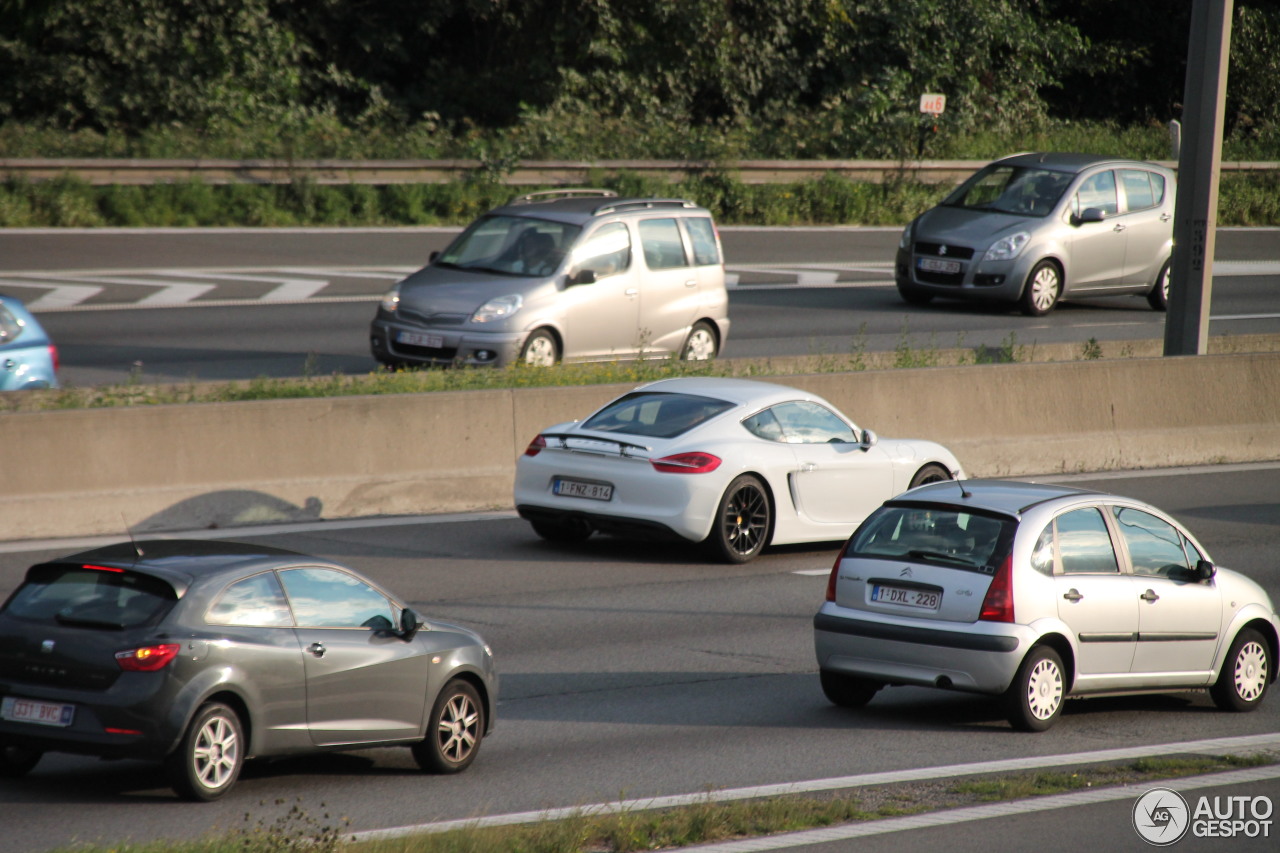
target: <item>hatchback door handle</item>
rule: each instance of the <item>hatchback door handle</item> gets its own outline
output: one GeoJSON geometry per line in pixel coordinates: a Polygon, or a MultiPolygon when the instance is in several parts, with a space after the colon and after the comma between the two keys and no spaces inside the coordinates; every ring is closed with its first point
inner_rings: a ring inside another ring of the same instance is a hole
{"type": "Polygon", "coordinates": [[[1153,602],[1159,600],[1159,596],[1152,590],[1148,588],[1140,597],[1141,599],[1149,602],[1153,602]]]}
{"type": "Polygon", "coordinates": [[[638,289],[634,288],[628,288],[623,294],[629,297],[634,297],[638,295],[638,289]]]}
{"type": "Polygon", "coordinates": [[[1117,233],[1122,232],[1126,230],[1127,226],[1122,224],[1116,224],[1113,229],[1117,233]]]}
{"type": "Polygon", "coordinates": [[[1083,595],[1079,593],[1077,589],[1071,588],[1068,592],[1064,593],[1063,598],[1070,601],[1078,601],[1083,599],[1083,595]]]}
{"type": "Polygon", "coordinates": [[[686,287],[696,287],[698,283],[697,280],[688,280],[684,283],[686,287]]]}
{"type": "Polygon", "coordinates": [[[315,642],[308,647],[307,651],[317,658],[323,657],[326,653],[326,649],[323,644],[319,642],[315,642]]]}

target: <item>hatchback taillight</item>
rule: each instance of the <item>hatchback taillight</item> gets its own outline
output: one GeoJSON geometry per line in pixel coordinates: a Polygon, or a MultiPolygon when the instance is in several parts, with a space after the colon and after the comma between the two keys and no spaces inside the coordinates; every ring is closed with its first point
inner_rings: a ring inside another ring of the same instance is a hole
{"type": "Polygon", "coordinates": [[[688,452],[651,460],[651,464],[657,471],[667,473],[699,474],[712,472],[718,468],[722,461],[719,457],[703,452],[688,452]]]}
{"type": "Polygon", "coordinates": [[[49,347],[49,353],[55,373],[59,371],[60,367],[60,362],[57,347],[51,344],[49,347]]]}
{"type": "Polygon", "coordinates": [[[826,592],[826,601],[831,602],[836,602],[836,591],[839,569],[843,560],[852,541],[852,537],[844,543],[834,563],[829,576],[826,592]]]}
{"type": "Polygon", "coordinates": [[[1008,556],[1002,563],[992,580],[983,602],[979,619],[983,621],[990,621],[1011,623],[1015,622],[1012,574],[1012,556],[1008,556]]]}
{"type": "Polygon", "coordinates": [[[181,648],[180,644],[166,643],[116,652],[115,658],[120,668],[125,671],[138,672],[147,672],[158,671],[171,662],[177,655],[181,648]]]}
{"type": "Polygon", "coordinates": [[[531,441],[524,452],[524,455],[532,457],[537,455],[543,449],[548,445],[543,435],[539,434],[531,441]]]}

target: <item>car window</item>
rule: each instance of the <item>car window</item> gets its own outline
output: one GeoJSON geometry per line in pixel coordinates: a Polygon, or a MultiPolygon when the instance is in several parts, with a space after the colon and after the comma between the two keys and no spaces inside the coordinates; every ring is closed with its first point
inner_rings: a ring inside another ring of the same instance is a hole
{"type": "Polygon", "coordinates": [[[1072,174],[1039,168],[1017,167],[1006,165],[990,165],[977,172],[962,184],[943,201],[942,205],[974,209],[989,210],[1026,215],[1044,216],[1053,209],[1072,179],[1072,174]]]}
{"type": "Polygon", "coordinates": [[[714,227],[711,219],[706,217],[690,217],[682,219],[689,235],[694,257],[694,264],[699,266],[719,264],[721,260],[719,253],[714,227]]]}
{"type": "Polygon", "coordinates": [[[1059,552],[1063,574],[1118,574],[1119,566],[1106,523],[1098,509],[1092,507],[1064,513],[1055,520],[1059,552]]]}
{"type": "Polygon", "coordinates": [[[301,568],[284,570],[279,573],[299,627],[326,628],[369,628],[377,630],[386,630],[394,627],[395,608],[383,594],[349,574],[326,568],[301,568]]]}
{"type": "Polygon", "coordinates": [[[630,266],[631,252],[630,232],[624,223],[614,222],[603,225],[594,231],[575,251],[576,260],[574,266],[576,271],[591,270],[600,279],[626,270],[630,266]]]}
{"type": "Polygon", "coordinates": [[[782,427],[771,409],[767,409],[744,420],[741,424],[752,434],[769,441],[782,442],[786,440],[782,427]]]}
{"type": "Polygon", "coordinates": [[[1072,213],[1078,216],[1091,207],[1101,210],[1108,215],[1114,215],[1118,210],[1117,192],[1114,174],[1110,169],[1091,176],[1083,182],[1073,198],[1072,213]]]}
{"type": "Polygon", "coordinates": [[[1165,577],[1189,572],[1191,567],[1183,547],[1183,537],[1171,524],[1149,513],[1129,507],[1113,506],[1112,512],[1128,548],[1134,575],[1165,577]]]}
{"type": "Polygon", "coordinates": [[[1138,211],[1155,207],[1158,203],[1152,181],[1153,174],[1145,170],[1129,169],[1121,169],[1120,174],[1121,183],[1125,192],[1128,211],[1138,211]]]}
{"type": "Polygon", "coordinates": [[[274,572],[265,572],[231,584],[217,597],[206,613],[205,622],[215,625],[270,627],[287,627],[293,625],[293,620],[286,597],[274,572]]]}
{"type": "Polygon", "coordinates": [[[168,612],[178,598],[170,585],[159,578],[118,568],[51,564],[35,567],[4,607],[5,614],[21,619],[92,628],[123,629],[152,623],[168,612]]]}
{"type": "Polygon", "coordinates": [[[24,330],[24,326],[12,312],[4,305],[0,303],[0,345],[5,345],[14,342],[24,330]]]}
{"type": "Polygon", "coordinates": [[[796,401],[776,405],[770,410],[781,426],[785,442],[804,444],[837,443],[856,443],[857,439],[852,428],[839,417],[823,406],[809,401],[796,401]]]}
{"type": "Polygon", "coordinates": [[[646,264],[652,270],[658,270],[684,267],[688,265],[678,224],[675,218],[669,219],[648,219],[639,221],[639,233],[646,264]]]}
{"type": "Polygon", "coordinates": [[[666,438],[675,437],[733,407],[731,402],[696,395],[641,391],[628,394],[609,404],[583,423],[583,429],[666,438]]]}
{"type": "Polygon", "coordinates": [[[845,556],[890,559],[911,559],[969,570],[993,573],[994,567],[1007,557],[1017,523],[1010,518],[982,515],[934,505],[895,504],[879,508],[856,530],[845,556]]]}
{"type": "Polygon", "coordinates": [[[482,217],[473,223],[448,246],[436,260],[435,264],[516,275],[540,275],[554,271],[565,252],[581,231],[581,227],[559,222],[520,216],[491,215],[482,217]]]}

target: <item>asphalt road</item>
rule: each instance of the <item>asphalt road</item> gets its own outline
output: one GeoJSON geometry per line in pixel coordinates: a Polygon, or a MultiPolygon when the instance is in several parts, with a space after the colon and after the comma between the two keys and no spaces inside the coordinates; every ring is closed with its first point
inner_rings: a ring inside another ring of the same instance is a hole
{"type": "MultiPolygon", "coordinates": [[[[862,711],[839,710],[825,701],[817,684],[810,627],[837,544],[778,549],[743,567],[704,563],[686,548],[597,538],[573,547],[541,542],[520,519],[500,513],[429,520],[322,524],[276,531],[237,530],[235,537],[318,554],[357,566],[400,593],[426,616],[476,626],[494,648],[502,678],[497,730],[467,773],[442,779],[418,772],[406,750],[382,750],[286,761],[252,768],[227,799],[206,806],[176,802],[151,765],[53,755],[21,782],[0,780],[0,846],[8,853],[33,853],[72,843],[183,838],[268,824],[295,804],[314,820],[347,818],[352,831],[616,800],[1005,758],[1020,758],[1280,731],[1280,703],[1274,695],[1254,714],[1222,714],[1201,694],[1074,701],[1051,732],[1030,736],[1011,732],[994,700],[909,687],[887,689],[862,711]]],[[[1070,481],[1149,499],[1188,523],[1218,562],[1247,571],[1280,599],[1280,465],[1266,465],[1108,475],[1070,481]]],[[[0,546],[0,597],[12,590],[26,565],[86,545],[67,542],[0,546]]],[[[1040,844],[1039,825],[1014,822],[986,837],[1011,850],[1040,844]]]]}
{"type": "MultiPolygon", "coordinates": [[[[377,368],[368,351],[367,332],[377,296],[448,241],[456,229],[174,230],[0,231],[0,287],[32,305],[60,349],[63,384],[86,386],[136,380],[162,382],[366,372],[377,368]]],[[[728,271],[736,283],[729,302],[733,329],[722,356],[845,355],[861,351],[918,350],[1096,341],[1103,343],[1162,339],[1164,315],[1150,310],[1142,296],[1066,303],[1044,318],[1027,318],[1007,307],[942,301],[922,307],[903,304],[893,287],[890,266],[900,230],[884,228],[724,229],[722,234],[728,271]]],[[[1218,235],[1210,335],[1280,334],[1280,229],[1222,229],[1218,235]]]]}

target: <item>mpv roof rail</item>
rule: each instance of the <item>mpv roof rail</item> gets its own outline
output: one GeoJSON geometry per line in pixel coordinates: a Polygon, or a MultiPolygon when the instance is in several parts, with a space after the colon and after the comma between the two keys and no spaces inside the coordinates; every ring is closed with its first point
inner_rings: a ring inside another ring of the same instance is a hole
{"type": "Polygon", "coordinates": [[[677,207],[687,209],[696,208],[698,205],[691,201],[683,199],[649,199],[645,200],[629,200],[621,202],[601,205],[593,210],[593,215],[623,211],[665,207],[677,207]]]}
{"type": "Polygon", "coordinates": [[[532,203],[560,198],[593,197],[617,197],[617,192],[606,189],[582,188],[568,188],[533,192],[513,197],[507,205],[514,205],[532,203]]]}

